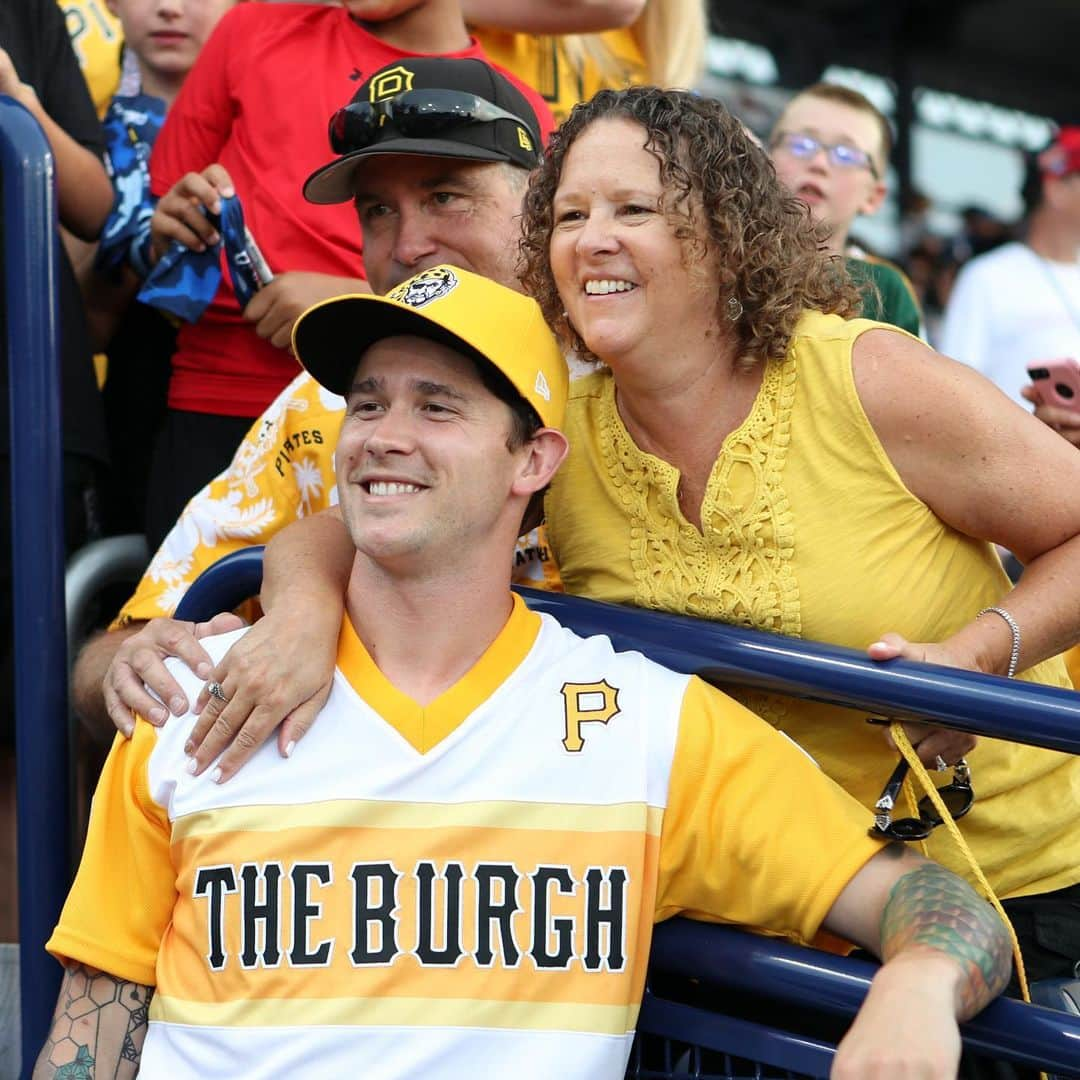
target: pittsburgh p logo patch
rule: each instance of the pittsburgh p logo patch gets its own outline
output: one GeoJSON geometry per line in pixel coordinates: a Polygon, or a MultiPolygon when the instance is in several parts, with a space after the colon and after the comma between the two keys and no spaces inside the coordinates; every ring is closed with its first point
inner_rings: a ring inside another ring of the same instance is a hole
{"type": "Polygon", "coordinates": [[[374,103],[393,97],[412,89],[414,74],[402,65],[398,65],[393,68],[382,72],[376,77],[371,80],[369,91],[370,102],[374,103]]]}
{"type": "Polygon", "coordinates": [[[580,727],[587,723],[606,723],[619,713],[618,698],[618,689],[611,686],[604,680],[588,683],[565,683],[561,689],[564,700],[565,722],[565,736],[562,741],[565,749],[572,753],[580,752],[585,744],[580,727]]]}

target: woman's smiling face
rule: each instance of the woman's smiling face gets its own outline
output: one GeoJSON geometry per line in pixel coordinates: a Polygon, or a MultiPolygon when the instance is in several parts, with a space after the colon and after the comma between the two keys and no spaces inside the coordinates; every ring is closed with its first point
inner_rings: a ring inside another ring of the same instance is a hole
{"type": "Polygon", "coordinates": [[[616,369],[622,359],[637,356],[647,360],[670,350],[673,338],[716,329],[716,292],[705,289],[705,274],[687,265],[686,245],[678,238],[663,205],[663,190],[658,159],[645,148],[646,130],[630,119],[612,117],[596,121],[579,136],[566,153],[553,204],[553,227],[549,251],[552,273],[569,320],[593,354],[616,369]]]}

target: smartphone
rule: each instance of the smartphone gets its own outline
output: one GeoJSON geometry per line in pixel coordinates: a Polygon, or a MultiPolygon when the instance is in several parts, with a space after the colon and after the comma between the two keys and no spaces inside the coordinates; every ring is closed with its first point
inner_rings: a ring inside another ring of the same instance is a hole
{"type": "Polygon", "coordinates": [[[1076,411],[1080,411],[1080,363],[1072,357],[1038,362],[1030,365],[1027,369],[1040,403],[1076,411]]]}

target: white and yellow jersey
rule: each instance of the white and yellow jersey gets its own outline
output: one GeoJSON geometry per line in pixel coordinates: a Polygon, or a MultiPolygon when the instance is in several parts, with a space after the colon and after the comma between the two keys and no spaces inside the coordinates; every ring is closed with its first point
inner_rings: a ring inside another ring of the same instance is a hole
{"type": "MultiPolygon", "coordinates": [[[[334,688],[317,722],[287,760],[269,743],[227,785],[187,774],[183,746],[195,719],[173,719],[160,731],[140,721],[131,742],[117,738],[95,796],[86,850],[49,951],[155,988],[140,1075],[273,1078],[289,1076],[621,1078],[638,1014],[653,922],[680,912],[811,940],[841,889],[879,846],[867,836],[868,814],[823,776],[805,754],[741,706],[695,679],[671,673],[635,653],[616,654],[606,637],[584,639],[515,600],[510,620],[473,669],[436,700],[422,707],[386,681],[346,619],[342,629],[334,688]]],[[[169,662],[192,701],[200,683],[180,662],[169,662]]],[[[204,643],[215,660],[236,640],[232,633],[204,643]]]]}
{"type": "MultiPolygon", "coordinates": [[[[293,521],[336,505],[338,500],[333,460],[345,402],[302,371],[252,424],[228,468],[193,497],[153,558],[137,588],[121,610],[112,628],[116,629],[132,622],[172,615],[187,589],[207,567],[236,550],[267,543],[278,531],[293,521]]],[[[513,578],[517,583],[561,592],[559,575],[542,527],[520,538],[514,557],[513,578]]]]}

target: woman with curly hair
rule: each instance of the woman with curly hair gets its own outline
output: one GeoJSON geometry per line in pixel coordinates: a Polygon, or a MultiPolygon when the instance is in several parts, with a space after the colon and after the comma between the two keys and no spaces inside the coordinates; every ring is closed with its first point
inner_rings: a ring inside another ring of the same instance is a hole
{"type": "MultiPolygon", "coordinates": [[[[572,384],[566,429],[572,449],[546,500],[549,535],[567,591],[610,601],[687,614],[859,648],[878,661],[898,656],[1068,687],[1060,652],[1080,639],[1080,458],[978,375],[895,328],[852,317],[859,301],[847,277],[819,251],[804,208],[780,187],[770,162],[722,105],[691,94],[636,87],[600,94],[576,109],[555,136],[525,199],[525,283],[568,348],[602,363],[600,371],[572,384]],[[991,543],[1020,552],[1028,569],[1012,591],[991,543]]],[[[1011,902],[1033,978],[1071,974],[1080,951],[1080,757],[911,725],[921,759],[942,769],[967,755],[978,796],[961,829],[996,891],[1011,902]]],[[[833,778],[871,808],[897,761],[895,750],[853,710],[754,693],[744,701],[804,746],[833,778]]],[[[962,875],[971,875],[942,828],[928,841],[929,854],[962,875]]]]}

